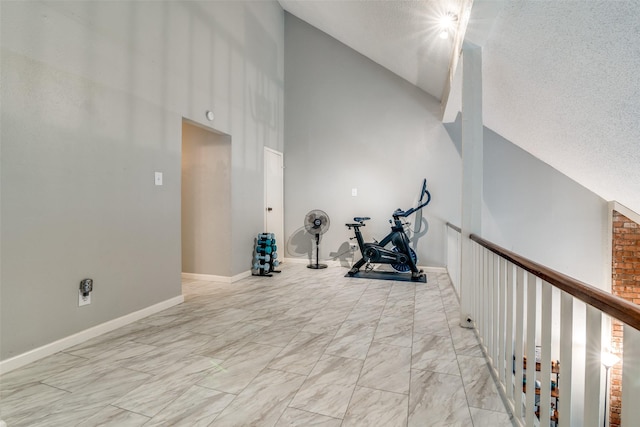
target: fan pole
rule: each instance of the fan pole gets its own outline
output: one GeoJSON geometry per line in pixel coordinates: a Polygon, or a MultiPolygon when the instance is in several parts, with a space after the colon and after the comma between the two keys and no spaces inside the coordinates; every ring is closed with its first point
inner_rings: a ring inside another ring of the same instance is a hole
{"type": "Polygon", "coordinates": [[[319,269],[328,268],[327,264],[320,264],[319,261],[319,244],[320,234],[316,233],[315,235],[316,239],[316,263],[314,264],[310,264],[306,267],[313,269],[319,269]]]}

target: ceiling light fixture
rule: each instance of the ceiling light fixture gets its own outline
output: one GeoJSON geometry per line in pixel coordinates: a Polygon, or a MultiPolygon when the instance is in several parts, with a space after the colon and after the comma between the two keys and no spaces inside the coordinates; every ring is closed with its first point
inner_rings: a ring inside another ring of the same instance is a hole
{"type": "Polygon", "coordinates": [[[452,29],[457,21],[458,21],[458,15],[452,12],[447,12],[446,14],[442,15],[439,19],[439,23],[441,28],[445,28],[452,29]]]}
{"type": "Polygon", "coordinates": [[[442,39],[446,39],[449,37],[449,33],[454,31],[456,24],[458,20],[458,15],[452,12],[448,12],[442,15],[438,20],[440,29],[439,36],[442,39]]]}

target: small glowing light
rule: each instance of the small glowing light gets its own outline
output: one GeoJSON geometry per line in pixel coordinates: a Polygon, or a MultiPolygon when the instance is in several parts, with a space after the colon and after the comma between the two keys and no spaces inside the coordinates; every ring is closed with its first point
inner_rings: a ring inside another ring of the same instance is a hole
{"type": "Polygon", "coordinates": [[[438,21],[440,30],[438,34],[441,39],[445,40],[449,38],[451,32],[455,31],[456,23],[458,20],[458,16],[450,11],[445,14],[441,15],[438,21]]]}
{"type": "Polygon", "coordinates": [[[619,362],[620,358],[616,355],[609,352],[603,352],[601,357],[602,363],[606,368],[609,368],[613,366],[619,362]]]}
{"type": "Polygon", "coordinates": [[[453,28],[454,22],[458,21],[457,20],[457,15],[454,14],[450,12],[448,12],[448,13],[441,16],[439,20],[439,23],[442,28],[453,28]]]}

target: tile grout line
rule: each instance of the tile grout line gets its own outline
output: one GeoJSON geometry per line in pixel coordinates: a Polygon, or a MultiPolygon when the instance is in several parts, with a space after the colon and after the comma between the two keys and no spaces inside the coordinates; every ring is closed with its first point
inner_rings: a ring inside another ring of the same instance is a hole
{"type": "Polygon", "coordinates": [[[411,351],[409,365],[409,384],[407,396],[407,417],[405,425],[408,427],[409,423],[411,404],[411,399],[412,395],[411,390],[411,385],[413,377],[412,371],[413,363],[415,328],[415,320],[417,307],[416,302],[417,291],[414,286],[414,294],[413,301],[414,303],[413,318],[411,336],[411,351]]]}
{"type": "MultiPolygon", "coordinates": [[[[454,343],[452,342],[454,347],[454,351],[456,356],[456,362],[458,366],[458,370],[460,374],[460,379],[463,386],[463,390],[465,395],[465,399],[467,404],[467,411],[473,427],[475,426],[475,422],[471,413],[469,395],[468,397],[466,382],[462,375],[462,370],[460,364],[459,355],[454,343]]],[[[447,313],[445,312],[445,316],[447,316],[447,326],[449,329],[452,340],[453,342],[453,336],[447,313]]]]}
{"type": "MultiPolygon", "coordinates": [[[[382,316],[385,307],[388,300],[388,294],[385,300],[385,305],[381,311],[378,320],[376,327],[370,341],[368,351],[367,349],[367,354],[363,360],[355,384],[348,402],[347,407],[343,416],[341,425],[344,424],[344,420],[347,413],[351,404],[352,399],[361,376],[363,368],[369,353],[376,332],[379,325],[379,320],[382,316]]],[[[365,290],[362,294],[358,299],[358,303],[368,288],[370,284],[368,283],[365,290]]],[[[355,309],[357,302],[354,306],[355,309]]]]}
{"type": "MultiPolygon", "coordinates": [[[[322,357],[326,355],[332,357],[338,357],[326,353],[326,349],[330,346],[331,343],[335,338],[338,332],[344,323],[348,315],[347,315],[340,325],[336,330],[332,337],[328,342],[321,355],[316,361],[313,366],[309,371],[309,372],[305,377],[305,381],[303,382],[287,405],[285,409],[278,419],[277,423],[280,419],[286,410],[286,408],[289,408],[301,410],[302,409],[291,407],[290,404],[295,398],[304,384],[319,362],[322,358],[322,357]]],[[[313,413],[314,414],[323,416],[327,416],[327,415],[315,413],[315,412],[305,410],[305,412],[313,413]]],[[[330,302],[331,298],[327,303],[322,306],[322,309],[325,309],[330,302]]],[[[340,421],[344,422],[344,414],[340,421]]],[[[353,309],[357,303],[356,303],[349,313],[353,312],[353,309]]],[[[362,296],[362,295],[358,298],[358,302],[362,296]]],[[[367,288],[369,286],[367,283],[367,288]]],[[[334,416],[330,418],[335,418],[334,416]]],[[[347,409],[348,411],[348,404],[347,409]]]]}

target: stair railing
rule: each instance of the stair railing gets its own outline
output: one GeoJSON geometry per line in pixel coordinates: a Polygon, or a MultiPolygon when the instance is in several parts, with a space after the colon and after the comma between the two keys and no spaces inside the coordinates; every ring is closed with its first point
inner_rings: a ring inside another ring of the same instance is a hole
{"type": "MultiPolygon", "coordinates": [[[[473,319],[475,329],[502,393],[514,416],[514,421],[521,426],[563,427],[576,426],[595,427],[608,426],[606,400],[608,396],[608,367],[604,366],[604,355],[610,343],[610,319],[619,319],[624,325],[622,364],[622,426],[640,425],[640,315],[640,306],[534,262],[472,234],[473,292],[473,319]]],[[[448,268],[459,278],[460,266],[454,258],[448,260],[448,268]]],[[[459,228],[447,224],[447,228],[460,235],[459,228]]]]}

